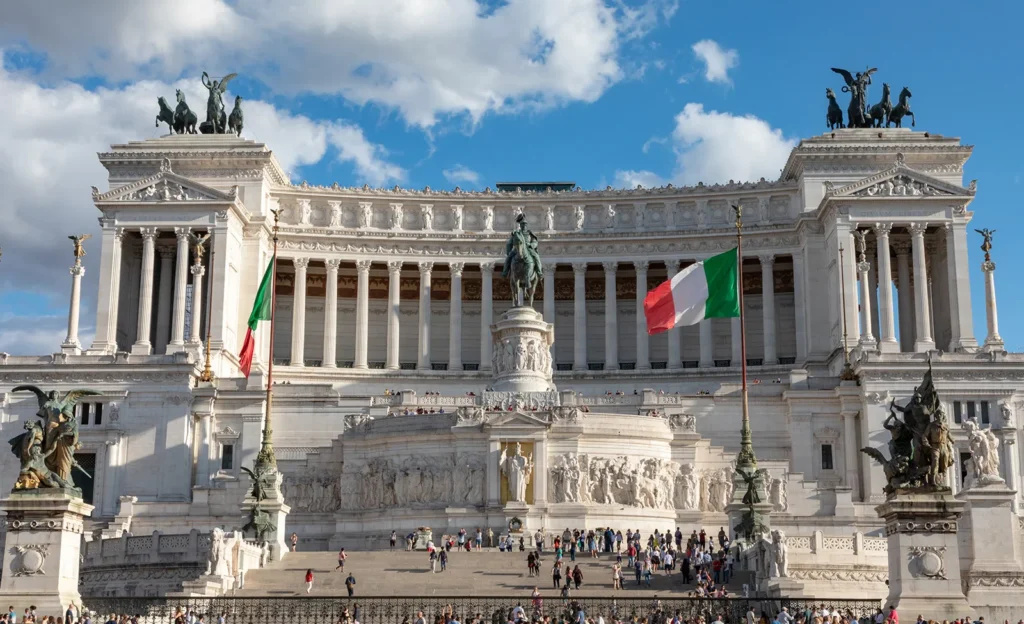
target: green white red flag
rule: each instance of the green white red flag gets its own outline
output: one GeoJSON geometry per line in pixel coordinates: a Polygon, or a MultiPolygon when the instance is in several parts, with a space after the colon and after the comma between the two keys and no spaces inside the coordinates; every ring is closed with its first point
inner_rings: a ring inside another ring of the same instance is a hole
{"type": "Polygon", "coordinates": [[[648,334],[656,334],[678,326],[693,325],[707,318],[731,318],[740,316],[738,282],[738,253],[736,248],[689,266],[650,292],[645,298],[644,305],[648,334]]]}
{"type": "Polygon", "coordinates": [[[239,366],[245,378],[249,376],[255,348],[255,340],[254,333],[260,321],[269,321],[272,315],[273,281],[276,263],[276,254],[271,260],[261,281],[248,321],[248,328],[239,357],[239,366]]]}

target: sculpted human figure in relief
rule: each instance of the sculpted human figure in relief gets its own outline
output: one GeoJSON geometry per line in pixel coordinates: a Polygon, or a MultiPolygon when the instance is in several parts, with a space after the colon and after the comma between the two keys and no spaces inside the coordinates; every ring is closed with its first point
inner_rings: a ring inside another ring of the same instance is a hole
{"type": "Polygon", "coordinates": [[[580,232],[583,228],[585,217],[585,213],[584,206],[578,204],[575,208],[575,230],[580,232]]]}
{"type": "Polygon", "coordinates": [[[526,490],[532,475],[533,465],[532,457],[527,457],[522,454],[521,444],[517,442],[514,453],[510,457],[503,448],[499,461],[501,472],[507,477],[509,489],[510,500],[516,502],[526,502],[526,490]]]}

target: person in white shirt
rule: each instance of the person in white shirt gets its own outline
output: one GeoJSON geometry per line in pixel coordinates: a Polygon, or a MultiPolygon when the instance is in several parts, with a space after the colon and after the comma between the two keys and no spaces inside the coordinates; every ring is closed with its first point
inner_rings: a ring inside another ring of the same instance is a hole
{"type": "Polygon", "coordinates": [[[746,616],[746,624],[756,624],[756,618],[752,607],[747,610],[746,616]]]}
{"type": "Polygon", "coordinates": [[[777,618],[780,624],[790,624],[794,619],[788,612],[788,607],[783,607],[777,618]]]}

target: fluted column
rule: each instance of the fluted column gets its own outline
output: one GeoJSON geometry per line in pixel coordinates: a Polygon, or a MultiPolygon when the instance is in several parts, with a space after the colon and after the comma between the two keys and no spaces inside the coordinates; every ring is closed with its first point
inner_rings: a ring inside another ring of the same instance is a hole
{"type": "Polygon", "coordinates": [[[868,273],[871,268],[866,255],[866,230],[855,230],[854,235],[857,241],[857,269],[859,277],[860,303],[860,324],[862,328],[859,343],[863,350],[875,350],[876,342],[872,331],[871,294],[868,273]]]}
{"type": "Polygon", "coordinates": [[[389,275],[387,336],[387,346],[386,369],[391,370],[400,370],[399,340],[400,336],[400,309],[401,277],[402,261],[392,260],[387,263],[389,275]]]}
{"type": "Polygon", "coordinates": [[[150,336],[153,296],[155,241],[158,229],[154,227],[144,227],[139,229],[143,244],[140,291],[137,324],[137,338],[132,348],[132,355],[149,355],[152,351],[150,336]]]}
{"type": "Polygon", "coordinates": [[[979,346],[973,331],[973,318],[970,297],[970,283],[966,228],[968,219],[962,218],[946,224],[946,271],[949,299],[949,310],[951,322],[951,341],[948,347],[950,351],[974,350],[979,346]]]}
{"type": "Polygon", "coordinates": [[[431,309],[431,275],[433,263],[425,261],[418,264],[420,276],[419,301],[419,324],[417,369],[422,371],[431,370],[430,335],[431,309]]]}
{"type": "Polygon", "coordinates": [[[118,227],[105,227],[102,233],[102,243],[100,265],[100,274],[96,318],[96,336],[88,351],[92,354],[114,353],[117,349],[117,326],[119,303],[121,265],[123,245],[124,228],[118,227]]]}
{"type": "Polygon", "coordinates": [[[450,297],[449,330],[449,346],[448,371],[459,371],[463,370],[462,357],[462,278],[465,263],[459,262],[454,262],[449,264],[451,279],[450,297]]]}
{"type": "MultiPolygon", "coordinates": [[[[667,352],[668,357],[667,368],[674,370],[682,369],[682,362],[680,328],[674,327],[667,332],[668,347],[667,352]]],[[[668,279],[671,280],[678,273],[681,263],[679,260],[667,260],[666,265],[668,279]]]]}
{"type": "Polygon", "coordinates": [[[901,352],[914,352],[914,328],[913,293],[911,283],[909,254],[911,245],[905,241],[894,241],[893,246],[896,253],[897,275],[897,287],[899,311],[899,343],[901,352]]]}
{"type": "Polygon", "coordinates": [[[174,351],[167,349],[170,338],[172,308],[174,260],[176,251],[173,247],[156,247],[156,252],[159,257],[159,281],[156,287],[156,325],[154,334],[153,349],[154,353],[165,353],[174,351]]]}
{"type": "Polygon", "coordinates": [[[763,365],[778,365],[777,348],[775,297],[773,268],[775,261],[775,257],[769,253],[759,257],[762,274],[763,337],[764,345],[763,365]]]}
{"type": "Polygon", "coordinates": [[[188,262],[189,258],[188,241],[190,227],[174,227],[177,240],[177,255],[174,288],[174,314],[172,323],[171,340],[169,344],[169,351],[181,351],[184,344],[184,333],[188,276],[189,270],[188,262]]]}
{"type": "Polygon", "coordinates": [[[985,276],[985,294],[987,329],[987,336],[983,346],[983,351],[1005,351],[1004,342],[998,331],[998,318],[994,278],[995,264],[990,258],[986,251],[986,259],[981,266],[985,276]]]}
{"type": "Polygon", "coordinates": [[[201,331],[203,304],[203,280],[205,273],[205,268],[201,263],[199,258],[196,258],[196,263],[191,266],[190,271],[192,275],[192,302],[191,311],[189,345],[198,346],[201,344],[201,331]]]}
{"type": "Polygon", "coordinates": [[[574,358],[573,371],[584,371],[588,370],[586,336],[586,302],[585,279],[588,264],[584,262],[572,263],[574,274],[574,358]]]}
{"type": "Polygon", "coordinates": [[[369,273],[372,262],[371,260],[360,260],[356,262],[357,272],[356,331],[354,369],[368,369],[368,318],[369,314],[368,307],[369,273]]]}
{"type": "Polygon", "coordinates": [[[492,282],[494,266],[494,262],[486,261],[480,263],[480,268],[482,281],[481,290],[481,322],[480,345],[480,359],[479,370],[488,371],[492,369],[492,344],[490,327],[492,322],[492,282]]]}
{"type": "Polygon", "coordinates": [[[924,234],[927,228],[927,223],[915,223],[910,225],[913,260],[914,278],[915,312],[916,328],[914,349],[918,352],[925,352],[934,349],[935,345],[931,330],[931,319],[929,305],[929,296],[926,253],[924,241],[924,234]]]}
{"type": "Polygon", "coordinates": [[[70,354],[77,355],[81,353],[81,345],[78,336],[80,312],[80,301],[81,279],[85,273],[85,269],[81,264],[80,258],[76,258],[76,262],[70,269],[70,273],[72,277],[72,282],[68,320],[68,332],[65,340],[62,346],[62,352],[70,354]]]}
{"type": "Polygon", "coordinates": [[[893,226],[889,223],[875,223],[874,230],[876,235],[879,313],[879,351],[883,353],[890,353],[899,352],[899,345],[896,340],[895,331],[892,286],[892,272],[890,254],[889,235],[893,226]]]}
{"type": "Polygon", "coordinates": [[[326,282],[325,299],[324,340],[323,348],[322,367],[329,368],[337,368],[337,308],[338,276],[340,260],[336,258],[326,260],[327,278],[326,282]]]}
{"type": "Polygon", "coordinates": [[[557,264],[552,262],[546,262],[542,264],[543,272],[543,316],[545,321],[554,324],[556,313],[555,302],[555,275],[557,264]]]}
{"type": "Polygon", "coordinates": [[[649,353],[649,338],[644,309],[644,300],[647,294],[647,281],[649,262],[645,260],[633,261],[636,274],[636,366],[637,370],[649,370],[651,367],[649,353]]]}
{"type": "Polygon", "coordinates": [[[294,258],[293,263],[295,271],[294,282],[292,330],[291,344],[290,365],[295,366],[304,366],[304,350],[306,306],[306,287],[307,269],[309,262],[309,258],[294,258]]]}
{"type": "Polygon", "coordinates": [[[605,275],[605,363],[604,370],[616,370],[620,367],[618,361],[617,320],[616,272],[618,263],[614,261],[607,261],[602,263],[605,275]]]}

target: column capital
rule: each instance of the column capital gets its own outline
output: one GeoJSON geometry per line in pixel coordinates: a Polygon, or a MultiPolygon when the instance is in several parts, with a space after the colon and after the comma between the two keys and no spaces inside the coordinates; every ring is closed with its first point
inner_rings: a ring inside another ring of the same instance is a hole
{"type": "Polygon", "coordinates": [[[578,275],[582,275],[586,273],[588,265],[588,263],[584,262],[575,262],[571,264],[574,273],[578,275]]]}
{"type": "Polygon", "coordinates": [[[309,264],[311,258],[305,257],[297,257],[292,259],[295,269],[305,271],[309,264]]]}
{"type": "Polygon", "coordinates": [[[912,223],[908,225],[908,230],[912,236],[922,236],[927,229],[929,223],[912,223]]]}
{"type": "Polygon", "coordinates": [[[665,261],[666,268],[670,271],[678,272],[681,266],[682,261],[678,259],[669,259],[665,261]]]}
{"type": "Polygon", "coordinates": [[[874,231],[877,237],[881,238],[884,237],[888,237],[892,229],[893,225],[892,223],[883,223],[879,222],[873,224],[872,228],[874,231]]]}
{"type": "Polygon", "coordinates": [[[177,239],[180,242],[185,241],[187,242],[191,229],[190,227],[174,227],[174,231],[177,239]]]}
{"type": "Polygon", "coordinates": [[[557,264],[556,262],[546,261],[542,263],[542,271],[545,276],[554,274],[556,270],[557,264]]]}
{"type": "Polygon", "coordinates": [[[996,264],[993,261],[989,260],[983,262],[981,266],[982,271],[986,273],[994,272],[996,268],[996,264]]]}
{"type": "Polygon", "coordinates": [[[373,202],[369,201],[360,201],[362,202],[358,202],[359,207],[362,208],[368,208],[366,207],[372,208],[373,204],[373,202]]]}
{"type": "Polygon", "coordinates": [[[615,273],[618,267],[618,261],[605,261],[601,263],[606,273],[615,273]]]}
{"type": "Polygon", "coordinates": [[[195,264],[191,266],[191,272],[193,276],[202,277],[205,273],[205,267],[200,264],[195,264]]]}
{"type": "Polygon", "coordinates": [[[393,209],[399,209],[403,207],[403,203],[401,202],[391,202],[390,204],[389,202],[389,207],[393,209]]]}
{"type": "Polygon", "coordinates": [[[112,229],[115,242],[118,243],[122,242],[126,231],[124,227],[114,227],[112,229]]]}
{"type": "Polygon", "coordinates": [[[388,272],[392,274],[400,273],[403,267],[404,262],[400,260],[391,260],[387,262],[388,272]]]}
{"type": "Polygon", "coordinates": [[[637,260],[633,262],[634,268],[637,273],[645,273],[649,270],[650,260],[637,260]]]}
{"type": "Polygon", "coordinates": [[[492,273],[496,265],[496,262],[492,260],[487,260],[479,262],[479,266],[482,273],[492,273]]]}
{"type": "Polygon", "coordinates": [[[341,263],[341,260],[337,258],[330,258],[325,261],[325,264],[328,271],[337,271],[341,263]]]}
{"type": "Polygon", "coordinates": [[[772,267],[775,263],[776,259],[774,254],[762,254],[758,256],[762,268],[768,267],[772,267]]]}
{"type": "Polygon", "coordinates": [[[139,230],[140,236],[145,240],[154,240],[157,235],[159,231],[157,227],[140,227],[139,230]]]}
{"type": "Polygon", "coordinates": [[[465,262],[453,262],[449,264],[449,270],[452,276],[457,277],[461,277],[463,273],[465,266],[465,262]]]}
{"type": "Polygon", "coordinates": [[[70,269],[70,274],[73,276],[81,276],[85,274],[85,267],[79,264],[77,265],[73,265],[70,269]]]}
{"type": "Polygon", "coordinates": [[[857,268],[858,272],[862,273],[866,273],[870,271],[871,267],[871,262],[864,260],[857,263],[857,268]]]}
{"type": "Polygon", "coordinates": [[[430,261],[422,261],[418,263],[418,268],[421,276],[430,276],[432,269],[434,263],[430,261]]]}

